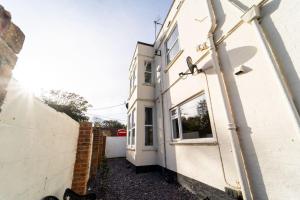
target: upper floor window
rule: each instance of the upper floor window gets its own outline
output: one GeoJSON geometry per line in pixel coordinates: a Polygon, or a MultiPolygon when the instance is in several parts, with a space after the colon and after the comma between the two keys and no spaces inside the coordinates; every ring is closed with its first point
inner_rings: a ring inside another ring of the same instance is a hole
{"type": "Polygon", "coordinates": [[[204,94],[197,97],[179,106],[171,111],[171,122],[173,139],[188,139],[205,138],[209,138],[213,137],[209,115],[205,96],[204,94]]]}
{"type": "Polygon", "coordinates": [[[169,37],[166,41],[165,43],[166,49],[166,56],[167,64],[168,64],[173,60],[180,50],[179,42],[178,37],[179,37],[178,30],[177,26],[176,26],[171,33],[169,37]]]}
{"type": "Polygon", "coordinates": [[[150,107],[145,107],[145,125],[144,123],[145,129],[145,146],[153,146],[153,109],[150,107]]]}
{"type": "Polygon", "coordinates": [[[130,78],[130,94],[132,92],[136,84],[136,77],[135,70],[134,70],[130,78]]]}
{"type": "Polygon", "coordinates": [[[144,64],[145,68],[144,77],[145,78],[144,82],[148,84],[152,84],[152,65],[151,61],[145,61],[144,64]]]}

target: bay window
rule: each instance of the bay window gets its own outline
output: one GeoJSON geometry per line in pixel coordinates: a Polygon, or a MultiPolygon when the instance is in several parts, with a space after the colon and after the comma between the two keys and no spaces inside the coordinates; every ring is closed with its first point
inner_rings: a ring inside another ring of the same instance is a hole
{"type": "Polygon", "coordinates": [[[128,129],[127,133],[128,131],[127,138],[127,145],[130,145],[131,131],[131,116],[129,113],[128,118],[128,120],[127,125],[128,129]]]}
{"type": "Polygon", "coordinates": [[[128,129],[127,144],[128,146],[132,146],[135,145],[135,129],[136,131],[135,124],[136,124],[135,121],[135,110],[133,110],[128,116],[128,129]]]}
{"type": "Polygon", "coordinates": [[[131,125],[131,145],[135,145],[135,129],[136,131],[135,124],[136,126],[135,119],[135,110],[133,110],[131,116],[132,120],[131,125]]]}
{"type": "Polygon", "coordinates": [[[144,123],[145,129],[145,146],[153,146],[153,109],[150,107],[145,107],[145,125],[144,123]]]}
{"type": "Polygon", "coordinates": [[[145,61],[144,64],[145,69],[144,76],[144,82],[148,84],[152,84],[152,66],[151,61],[145,61]]]}
{"type": "Polygon", "coordinates": [[[130,89],[129,93],[131,94],[133,91],[136,85],[136,72],[134,71],[136,71],[135,69],[132,73],[131,77],[130,78],[130,89]]]}

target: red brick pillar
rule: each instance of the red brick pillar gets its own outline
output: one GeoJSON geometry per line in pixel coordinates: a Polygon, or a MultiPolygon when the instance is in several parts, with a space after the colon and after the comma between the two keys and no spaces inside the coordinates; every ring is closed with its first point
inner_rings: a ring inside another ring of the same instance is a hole
{"type": "Polygon", "coordinates": [[[1,111],[1,107],[4,101],[7,91],[6,92],[7,87],[12,75],[12,71],[16,63],[17,59],[17,54],[21,51],[25,38],[24,34],[15,24],[11,22],[11,16],[9,12],[5,10],[3,6],[0,5],[0,113],[1,111]]]}
{"type": "Polygon", "coordinates": [[[99,153],[100,155],[101,146],[100,141],[101,137],[101,133],[99,128],[95,127],[93,129],[93,145],[92,152],[91,169],[90,176],[93,177],[95,177],[96,174],[100,164],[99,153]]]}
{"type": "Polygon", "coordinates": [[[74,169],[72,185],[72,190],[79,194],[85,194],[87,190],[87,185],[90,175],[89,177],[91,159],[92,147],[93,138],[92,127],[92,123],[88,122],[82,122],[80,125],[78,142],[77,147],[77,152],[75,164],[74,169]]]}
{"type": "Polygon", "coordinates": [[[100,138],[101,150],[100,148],[100,153],[99,157],[100,155],[100,160],[102,160],[103,159],[105,155],[106,141],[106,136],[103,136],[103,134],[100,138]]]}
{"type": "Polygon", "coordinates": [[[91,167],[91,171],[90,173],[91,177],[95,177],[100,166],[102,160],[103,160],[105,153],[105,142],[106,137],[104,136],[103,135],[103,131],[98,127],[94,127],[93,130],[93,147],[92,156],[91,167]]]}

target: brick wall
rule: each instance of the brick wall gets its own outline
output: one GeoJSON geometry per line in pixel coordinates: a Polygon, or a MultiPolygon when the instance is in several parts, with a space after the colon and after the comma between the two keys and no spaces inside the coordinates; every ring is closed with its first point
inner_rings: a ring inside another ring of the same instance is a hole
{"type": "Polygon", "coordinates": [[[95,177],[96,174],[102,160],[105,154],[105,148],[106,138],[107,137],[103,136],[103,133],[100,128],[96,127],[94,127],[93,132],[93,146],[92,151],[91,168],[90,175],[91,177],[95,177]]]}
{"type": "Polygon", "coordinates": [[[77,148],[77,152],[75,164],[74,169],[72,185],[72,190],[80,194],[85,194],[87,190],[87,185],[89,178],[90,166],[92,150],[93,136],[92,129],[93,131],[92,124],[93,123],[88,122],[84,122],[80,124],[79,133],[78,143],[77,148]]]}
{"type": "Polygon", "coordinates": [[[25,36],[21,30],[17,26],[11,22],[11,16],[9,12],[5,10],[3,6],[0,5],[0,110],[1,112],[1,107],[3,103],[7,92],[6,89],[10,79],[12,75],[12,71],[16,63],[17,59],[16,55],[21,51],[25,38],[25,36]]]}

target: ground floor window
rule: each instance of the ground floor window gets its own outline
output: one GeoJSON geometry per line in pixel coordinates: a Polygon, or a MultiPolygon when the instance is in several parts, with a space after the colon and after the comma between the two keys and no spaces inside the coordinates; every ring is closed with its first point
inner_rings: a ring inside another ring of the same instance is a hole
{"type": "Polygon", "coordinates": [[[127,145],[135,145],[135,131],[136,127],[135,116],[135,110],[133,110],[128,116],[128,132],[127,141],[127,145]]]}
{"type": "Polygon", "coordinates": [[[153,146],[153,108],[149,107],[145,107],[145,125],[144,123],[145,129],[145,146],[153,146]]]}
{"type": "Polygon", "coordinates": [[[192,99],[187,101],[175,108],[171,110],[171,117],[172,135],[173,139],[190,139],[205,138],[209,138],[213,137],[209,115],[206,101],[204,93],[201,95],[196,97],[192,99]]]}
{"type": "Polygon", "coordinates": [[[128,131],[127,136],[127,145],[130,145],[131,133],[131,114],[128,115],[127,128],[128,130],[127,133],[128,131]]]}

